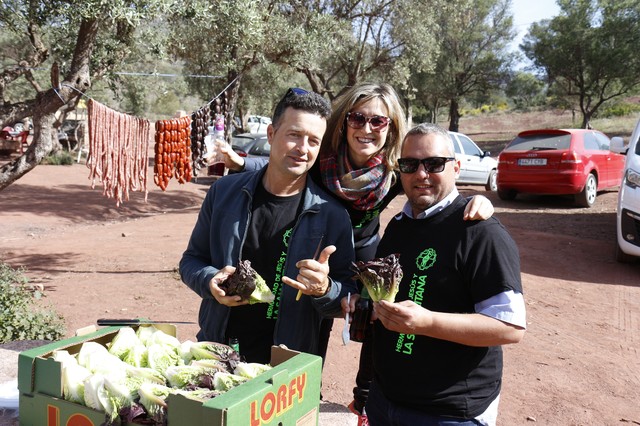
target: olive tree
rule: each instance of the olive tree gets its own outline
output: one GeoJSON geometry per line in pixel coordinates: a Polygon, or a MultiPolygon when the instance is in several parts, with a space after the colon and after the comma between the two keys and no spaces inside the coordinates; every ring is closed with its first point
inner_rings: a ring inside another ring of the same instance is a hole
{"type": "Polygon", "coordinates": [[[514,34],[509,0],[464,0],[453,3],[448,2],[438,9],[437,25],[439,52],[433,72],[424,75],[416,74],[415,81],[419,98],[425,101],[428,108],[435,111],[441,104],[448,103],[449,111],[449,130],[458,131],[459,126],[461,101],[468,95],[488,92],[499,87],[505,81],[512,63],[513,55],[507,52],[507,46],[514,34]]]}
{"type": "Polygon", "coordinates": [[[535,75],[529,72],[520,71],[516,71],[509,80],[505,89],[505,93],[512,101],[517,109],[525,109],[544,102],[545,83],[535,75]]]}
{"type": "Polygon", "coordinates": [[[587,128],[591,119],[605,102],[632,92],[640,86],[640,58],[637,54],[637,47],[640,43],[640,3],[635,0],[558,0],[561,14],[550,20],[545,20],[532,25],[521,46],[526,55],[545,76],[555,92],[559,93],[572,100],[578,105],[582,114],[582,127],[587,128]]]}
{"type": "Polygon", "coordinates": [[[285,88],[299,83],[333,100],[348,87],[363,80],[384,81],[391,83],[409,99],[412,92],[409,83],[411,72],[431,69],[437,48],[433,9],[439,5],[438,1],[338,0],[297,0],[286,2],[271,0],[238,0],[232,7],[225,1],[186,0],[182,15],[173,18],[171,26],[175,31],[173,52],[184,62],[186,67],[193,72],[220,75],[220,80],[192,82],[192,87],[209,100],[223,88],[231,85],[231,108],[246,112],[253,107],[267,111],[285,88]]]}
{"type": "Polygon", "coordinates": [[[440,1],[376,0],[363,0],[355,1],[334,0],[330,1],[300,1],[292,3],[292,14],[281,16],[288,27],[305,24],[297,27],[297,33],[283,32],[277,35],[277,45],[279,49],[271,59],[277,62],[292,67],[306,76],[312,89],[333,99],[341,94],[346,88],[364,80],[375,81],[385,81],[392,84],[402,93],[409,93],[409,76],[414,72],[431,69],[437,49],[435,41],[434,10],[439,7],[440,1]]]}
{"type": "Polygon", "coordinates": [[[91,88],[92,82],[122,63],[136,42],[141,42],[136,37],[136,29],[142,21],[147,20],[170,9],[170,4],[165,0],[102,1],[98,0],[61,0],[39,1],[9,0],[3,2],[3,7],[0,11],[0,27],[5,45],[10,43],[18,47],[11,51],[12,55],[3,59],[0,72],[0,122],[3,127],[28,117],[32,118],[34,137],[25,154],[0,167],[0,190],[5,188],[38,165],[44,157],[54,150],[57,141],[54,131],[57,115],[76,106],[81,96],[91,88]],[[13,85],[21,86],[21,90],[11,91],[13,85]],[[43,68],[48,71],[37,72],[43,68]]]}

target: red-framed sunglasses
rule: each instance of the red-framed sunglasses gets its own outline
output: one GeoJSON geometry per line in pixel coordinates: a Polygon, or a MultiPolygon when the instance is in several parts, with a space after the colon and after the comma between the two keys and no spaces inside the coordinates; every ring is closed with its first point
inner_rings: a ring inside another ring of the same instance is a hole
{"type": "Polygon", "coordinates": [[[363,114],[356,112],[349,112],[346,116],[346,121],[348,126],[355,129],[360,129],[364,127],[366,123],[370,123],[371,130],[376,131],[381,131],[387,127],[391,121],[390,117],[376,115],[368,117],[363,114]]]}

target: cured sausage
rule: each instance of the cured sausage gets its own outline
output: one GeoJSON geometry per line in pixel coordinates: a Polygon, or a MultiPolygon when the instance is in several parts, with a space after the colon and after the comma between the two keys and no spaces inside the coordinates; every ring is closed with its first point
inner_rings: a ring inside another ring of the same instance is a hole
{"type": "Polygon", "coordinates": [[[97,179],[102,183],[104,195],[110,198],[115,198],[117,206],[129,199],[130,190],[144,192],[146,202],[148,193],[147,186],[148,151],[150,132],[150,121],[115,111],[90,98],[88,105],[89,151],[86,165],[90,170],[89,177],[93,189],[97,179]]]}
{"type": "Polygon", "coordinates": [[[171,178],[175,177],[181,185],[190,181],[191,171],[190,148],[191,142],[190,138],[192,122],[191,118],[187,117],[181,117],[168,120],[160,120],[155,124],[156,132],[155,139],[156,145],[154,149],[155,155],[154,159],[155,163],[154,170],[154,182],[161,190],[165,191],[171,178]],[[189,175],[189,179],[185,178],[189,175]]]}

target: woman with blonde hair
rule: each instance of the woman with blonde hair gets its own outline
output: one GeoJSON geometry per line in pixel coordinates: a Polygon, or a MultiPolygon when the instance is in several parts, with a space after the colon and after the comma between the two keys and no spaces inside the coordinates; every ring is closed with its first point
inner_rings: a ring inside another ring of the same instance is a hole
{"type": "MultiPolygon", "coordinates": [[[[333,112],[327,123],[327,131],[324,135],[318,161],[311,168],[310,177],[324,186],[326,190],[340,200],[349,214],[353,230],[357,261],[367,261],[373,259],[379,242],[380,214],[402,190],[397,165],[403,139],[407,130],[407,120],[398,95],[390,85],[364,82],[351,87],[333,103],[333,112]]],[[[358,424],[368,424],[363,410],[372,378],[372,359],[370,337],[368,333],[362,345],[359,369],[354,390],[354,401],[348,406],[359,418],[358,424]]],[[[486,197],[477,195],[466,205],[465,220],[484,220],[493,215],[493,206],[486,197]]],[[[240,157],[231,150],[223,150],[227,153],[226,166],[235,171],[254,170],[266,164],[266,159],[240,157]]],[[[324,360],[334,319],[325,318],[321,327],[319,347],[324,360]]],[[[356,297],[354,297],[350,308],[353,312],[356,297]]],[[[299,92],[303,89],[291,89],[299,92]]]]}

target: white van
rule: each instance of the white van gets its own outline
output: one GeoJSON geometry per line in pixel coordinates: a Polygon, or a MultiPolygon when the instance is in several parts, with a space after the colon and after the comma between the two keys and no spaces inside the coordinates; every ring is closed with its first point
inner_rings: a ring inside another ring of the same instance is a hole
{"type": "Polygon", "coordinates": [[[640,260],[640,141],[640,119],[632,134],[628,146],[624,146],[624,140],[620,137],[612,137],[610,147],[611,151],[626,155],[625,167],[618,198],[616,226],[617,230],[616,260],[620,262],[631,262],[635,260],[640,260]]]}

